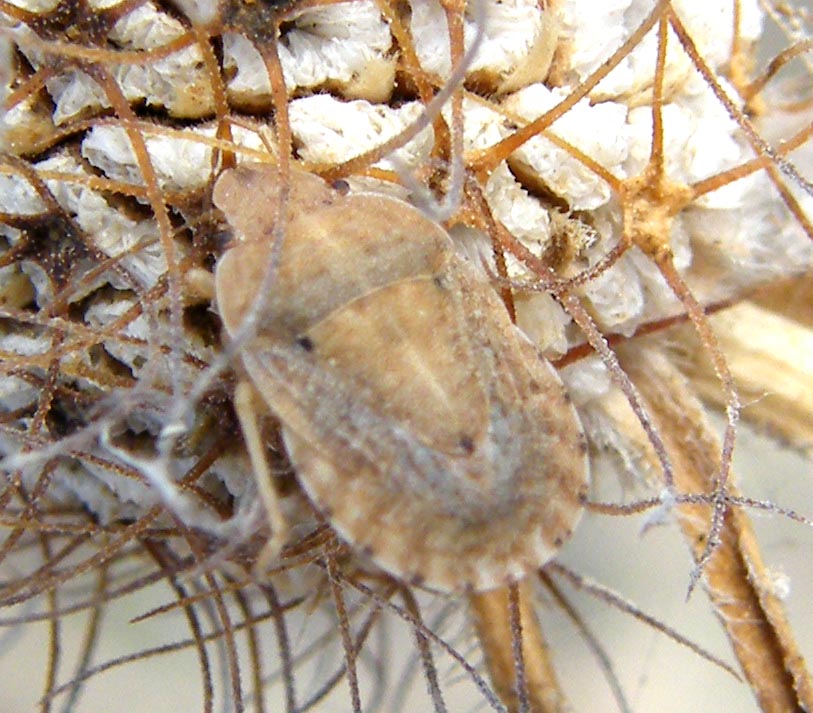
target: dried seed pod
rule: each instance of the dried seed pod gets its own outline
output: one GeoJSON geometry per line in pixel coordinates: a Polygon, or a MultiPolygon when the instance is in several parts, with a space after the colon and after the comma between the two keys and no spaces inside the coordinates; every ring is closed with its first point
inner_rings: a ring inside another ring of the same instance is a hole
{"type": "MultiPolygon", "coordinates": [[[[446,231],[407,203],[375,194],[341,195],[316,176],[295,170],[291,175],[284,239],[270,294],[264,296],[256,333],[240,350],[243,366],[259,394],[282,424],[285,442],[303,488],[349,545],[394,575],[439,590],[488,589],[527,575],[554,556],[578,520],[588,479],[586,449],[581,425],[557,374],[510,320],[504,306],[480,272],[456,254],[446,231]]],[[[226,171],[215,186],[214,199],[241,240],[221,258],[216,273],[217,304],[228,334],[239,330],[263,282],[273,241],[279,183],[275,167],[253,165],[226,171]]]]}

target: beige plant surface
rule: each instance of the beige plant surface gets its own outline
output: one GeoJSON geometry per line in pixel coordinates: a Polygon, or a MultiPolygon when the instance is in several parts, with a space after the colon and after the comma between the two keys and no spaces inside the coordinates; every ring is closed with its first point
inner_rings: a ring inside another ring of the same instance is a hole
{"type": "Polygon", "coordinates": [[[813,138],[813,43],[809,10],[763,0],[506,0],[280,0],[123,0],[0,0],[0,456],[0,613],[3,710],[108,710],[111,695],[126,710],[447,711],[683,710],[718,706],[717,689],[731,710],[813,711],[813,686],[803,655],[811,652],[809,592],[810,489],[784,490],[788,452],[808,471],[813,432],[813,138]],[[16,680],[19,654],[39,676],[35,693],[16,680]],[[757,458],[750,478],[739,479],[741,442],[757,458]],[[799,552],[798,566],[782,573],[773,552],[799,552]],[[383,246],[372,258],[361,249],[375,239],[383,246]],[[675,645],[669,662],[656,650],[675,645]]]}

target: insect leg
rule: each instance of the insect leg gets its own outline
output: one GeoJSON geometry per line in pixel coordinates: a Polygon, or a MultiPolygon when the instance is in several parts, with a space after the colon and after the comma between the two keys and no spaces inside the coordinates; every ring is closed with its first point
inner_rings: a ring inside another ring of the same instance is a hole
{"type": "Polygon", "coordinates": [[[271,537],[264,546],[253,568],[257,574],[264,574],[268,569],[270,564],[280,553],[288,532],[288,526],[281,507],[281,502],[266,455],[259,426],[256,391],[249,381],[240,380],[235,388],[234,404],[254,473],[259,495],[266,511],[271,529],[271,537]]]}

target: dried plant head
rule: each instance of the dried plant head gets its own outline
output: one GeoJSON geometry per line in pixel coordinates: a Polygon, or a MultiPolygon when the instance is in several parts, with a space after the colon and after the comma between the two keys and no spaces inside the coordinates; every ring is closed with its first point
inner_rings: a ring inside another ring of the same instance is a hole
{"type": "MultiPolygon", "coordinates": [[[[99,682],[153,663],[187,660],[202,710],[436,710],[558,711],[586,700],[586,656],[603,678],[600,706],[632,711],[626,648],[605,644],[581,606],[585,594],[676,642],[733,684],[728,695],[765,711],[813,709],[813,687],[783,601],[783,580],[764,563],[750,513],[767,513],[800,543],[811,523],[805,505],[738,482],[732,465],[743,419],[799,451],[812,445],[810,265],[813,258],[813,57],[809,10],[761,0],[629,0],[612,7],[580,0],[410,0],[180,1],[0,0],[0,397],[0,450],[3,460],[0,620],[11,633],[46,628],[41,708],[78,711],[99,682]],[[689,612],[647,611],[596,580],[616,573],[625,593],[627,564],[653,540],[657,561],[643,574],[647,592],[677,571],[668,592],[716,614],[730,646],[693,642],[689,612]],[[106,641],[115,621],[136,617],[132,631],[157,630],[125,652],[106,641]],[[496,472],[503,499],[495,510],[489,494],[467,510],[459,483],[482,485],[496,472]],[[603,534],[601,548],[581,543],[598,524],[646,531],[644,541],[603,534]],[[401,485],[417,473],[448,498],[413,501],[401,485]],[[482,522],[482,558],[456,540],[461,520],[470,538],[482,522]],[[568,621],[585,643],[577,658],[572,655],[556,621],[568,621]],[[259,353],[285,366],[265,381],[249,361],[259,353]],[[769,22],[782,36],[779,52],[759,54],[769,22]],[[589,560],[584,549],[598,549],[611,574],[589,560]],[[485,454],[494,471],[480,472],[472,454],[485,454]],[[165,623],[180,620],[183,634],[168,636],[165,623]],[[490,528],[497,511],[512,530],[490,528]],[[564,546],[582,508],[587,516],[564,546]],[[594,474],[585,497],[585,460],[594,474]]],[[[152,669],[149,691],[183,678],[152,669]]],[[[681,676],[674,666],[660,673],[659,684],[681,676]]]]}

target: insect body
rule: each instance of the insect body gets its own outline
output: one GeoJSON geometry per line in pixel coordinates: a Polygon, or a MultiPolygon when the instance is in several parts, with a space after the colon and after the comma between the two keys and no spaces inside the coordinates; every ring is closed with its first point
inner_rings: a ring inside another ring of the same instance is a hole
{"type": "Polygon", "coordinates": [[[274,215],[279,186],[275,167],[253,165],[226,171],[215,186],[214,200],[241,239],[221,258],[215,275],[217,303],[227,333],[234,336],[250,310],[266,272],[277,220],[285,220],[284,239],[270,294],[264,296],[257,330],[240,351],[243,366],[259,395],[282,424],[284,440],[302,487],[340,535],[356,550],[369,556],[383,569],[406,580],[440,590],[485,590],[524,576],[549,560],[569,535],[580,514],[587,481],[586,449],[580,423],[556,373],[510,320],[502,302],[478,270],[456,254],[449,234],[412,206],[392,198],[371,194],[341,195],[316,176],[294,170],[285,217],[274,215]]]}

